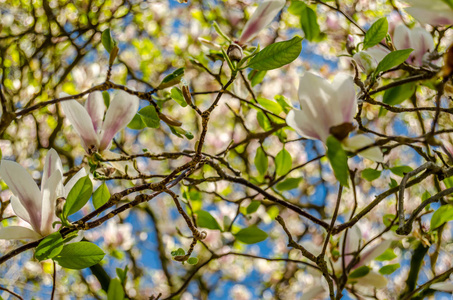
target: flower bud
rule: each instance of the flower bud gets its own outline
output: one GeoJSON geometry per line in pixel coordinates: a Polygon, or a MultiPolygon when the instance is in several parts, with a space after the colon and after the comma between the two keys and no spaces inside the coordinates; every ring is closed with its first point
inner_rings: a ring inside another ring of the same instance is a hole
{"type": "Polygon", "coordinates": [[[119,49],[117,45],[115,45],[110,53],[109,61],[109,65],[112,65],[114,62],[115,58],[116,58],[119,51],[119,49]]]}
{"type": "Polygon", "coordinates": [[[63,197],[60,197],[56,199],[56,207],[55,212],[56,216],[60,218],[61,214],[62,214],[64,205],[66,201],[67,200],[63,197]]]}
{"type": "Polygon", "coordinates": [[[355,54],[354,54],[353,58],[357,63],[362,70],[368,75],[373,72],[376,68],[377,67],[377,63],[376,59],[366,52],[365,51],[361,51],[355,54]]]}
{"type": "Polygon", "coordinates": [[[160,113],[158,115],[160,119],[166,123],[171,126],[179,127],[183,124],[182,123],[164,114],[160,113]]]}
{"type": "Polygon", "coordinates": [[[444,56],[444,64],[441,70],[441,75],[444,77],[450,76],[452,74],[453,70],[453,45],[451,45],[445,53],[444,56]]]}
{"type": "Polygon", "coordinates": [[[346,42],[346,48],[348,53],[352,55],[354,53],[355,47],[354,39],[352,35],[348,35],[346,42]]]}
{"type": "Polygon", "coordinates": [[[182,90],[183,96],[186,102],[189,106],[191,106],[193,105],[192,100],[191,94],[189,90],[189,87],[187,85],[183,85],[182,88],[182,90]]]}
{"type": "Polygon", "coordinates": [[[237,44],[233,43],[231,43],[227,51],[227,54],[231,61],[239,61],[241,60],[243,56],[243,52],[242,47],[237,44]]]}

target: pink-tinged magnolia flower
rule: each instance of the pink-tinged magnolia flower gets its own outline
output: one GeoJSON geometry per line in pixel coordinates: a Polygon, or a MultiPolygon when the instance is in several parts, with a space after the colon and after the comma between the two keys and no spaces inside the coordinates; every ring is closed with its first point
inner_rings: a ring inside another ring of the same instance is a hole
{"type": "MultiPolygon", "coordinates": [[[[300,77],[299,90],[299,99],[301,110],[294,109],[289,112],[286,118],[286,123],[302,136],[311,139],[319,139],[326,144],[327,137],[337,130],[344,126],[346,131],[345,138],[352,127],[352,123],[357,107],[357,103],[353,80],[350,76],[341,73],[336,75],[332,83],[310,72],[306,72],[300,77]]],[[[374,143],[370,138],[362,135],[358,135],[348,139],[343,139],[343,145],[350,151],[355,151],[374,143]]],[[[383,157],[381,151],[376,147],[372,147],[359,153],[362,156],[378,162],[383,162],[383,157]]]]}
{"type": "Polygon", "coordinates": [[[381,46],[375,46],[363,51],[358,52],[353,55],[353,58],[356,62],[359,67],[368,75],[372,73],[376,68],[379,63],[390,51],[381,46]]]}
{"type": "Polygon", "coordinates": [[[453,24],[453,11],[451,7],[446,3],[448,1],[438,0],[405,0],[410,6],[404,9],[411,15],[420,22],[424,24],[429,24],[433,26],[447,26],[453,24]]]}
{"type": "Polygon", "coordinates": [[[84,106],[74,100],[65,101],[61,103],[64,112],[72,125],[82,139],[83,146],[88,154],[96,152],[101,152],[110,148],[112,140],[116,133],[123,129],[133,118],[137,112],[139,107],[139,100],[137,97],[120,90],[116,92],[106,113],[103,97],[101,92],[97,91],[90,94],[84,106]]]}
{"type": "Polygon", "coordinates": [[[19,164],[15,162],[6,160],[1,160],[0,172],[0,176],[6,183],[13,194],[10,201],[13,210],[18,217],[31,225],[31,229],[23,226],[11,226],[0,228],[0,239],[39,239],[57,230],[52,227],[52,223],[58,220],[55,213],[57,197],[66,197],[73,186],[82,177],[87,175],[83,168],[75,175],[71,179],[64,187],[63,184],[63,170],[61,161],[57,153],[54,149],[50,149],[46,155],[40,190],[34,180],[24,168],[19,164]]]}
{"type": "Polygon", "coordinates": [[[407,61],[408,63],[419,67],[423,65],[423,59],[426,54],[434,50],[434,43],[433,38],[430,33],[421,27],[417,27],[410,29],[403,24],[399,24],[395,29],[393,36],[393,41],[395,48],[399,50],[411,48],[414,49],[407,61]]]}
{"type": "Polygon", "coordinates": [[[260,31],[268,26],[284,6],[286,2],[285,0],[264,0],[258,7],[254,13],[250,18],[245,25],[239,40],[239,44],[243,45],[254,38],[260,31]]]}

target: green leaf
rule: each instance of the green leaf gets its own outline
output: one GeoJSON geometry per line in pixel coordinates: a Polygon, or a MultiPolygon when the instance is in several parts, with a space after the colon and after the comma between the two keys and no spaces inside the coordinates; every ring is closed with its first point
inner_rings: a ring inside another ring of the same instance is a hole
{"type": "Polygon", "coordinates": [[[256,86],[257,84],[261,83],[265,76],[267,72],[268,71],[263,71],[251,70],[248,75],[248,79],[250,80],[252,87],[256,86]]]}
{"type": "Polygon", "coordinates": [[[397,187],[398,185],[397,181],[395,179],[391,178],[390,179],[391,183],[390,181],[389,186],[391,188],[397,187]]]}
{"type": "Polygon", "coordinates": [[[395,264],[387,265],[380,268],[379,273],[383,275],[389,275],[391,274],[400,268],[400,264],[398,263],[395,264]]]}
{"type": "Polygon", "coordinates": [[[196,265],[198,262],[199,261],[198,258],[194,257],[190,257],[187,261],[188,264],[192,265],[196,265]]]}
{"type": "Polygon", "coordinates": [[[435,211],[433,215],[432,215],[430,228],[433,230],[445,223],[450,221],[453,220],[453,205],[449,204],[448,205],[444,205],[435,211]]]}
{"type": "Polygon", "coordinates": [[[289,190],[297,188],[302,180],[302,178],[300,177],[298,178],[288,178],[281,182],[276,185],[276,188],[281,191],[289,190]]]}
{"type": "Polygon", "coordinates": [[[61,252],[63,248],[63,240],[61,235],[60,232],[54,232],[43,239],[39,244],[36,249],[35,253],[35,257],[40,261],[53,258],[61,252]]]}
{"type": "Polygon", "coordinates": [[[247,214],[251,214],[257,211],[257,210],[261,204],[261,201],[253,201],[247,206],[246,211],[247,214]]]}
{"type": "Polygon", "coordinates": [[[254,160],[254,163],[258,171],[261,175],[263,175],[267,172],[268,168],[268,158],[265,153],[262,147],[258,147],[254,160]]]}
{"type": "Polygon", "coordinates": [[[349,274],[349,278],[351,279],[363,277],[367,275],[370,271],[370,268],[366,266],[361,266],[349,274]]]}
{"type": "Polygon", "coordinates": [[[206,228],[214,230],[222,230],[216,219],[208,212],[206,211],[201,210],[194,212],[197,216],[197,223],[199,227],[206,228]]]}
{"type": "Polygon", "coordinates": [[[110,95],[107,91],[103,91],[102,94],[105,106],[108,108],[110,104],[110,95]]]}
{"type": "Polygon", "coordinates": [[[180,106],[185,107],[188,105],[184,98],[182,91],[178,88],[177,87],[173,87],[171,90],[171,98],[177,102],[180,106]]]}
{"type": "Polygon", "coordinates": [[[271,100],[259,97],[257,100],[260,105],[271,112],[278,115],[279,114],[282,112],[282,108],[281,107],[278,103],[271,100]]]}
{"type": "Polygon", "coordinates": [[[385,56],[378,65],[375,71],[375,75],[377,75],[382,72],[386,71],[401,64],[405,61],[407,60],[413,50],[414,49],[405,49],[403,50],[397,50],[390,53],[385,56]]]}
{"type": "Polygon", "coordinates": [[[83,269],[94,265],[100,262],[106,254],[98,246],[92,243],[83,241],[65,245],[62,250],[54,259],[61,266],[65,268],[72,269],[83,269]]]}
{"type": "Polygon", "coordinates": [[[362,170],[362,177],[366,180],[371,182],[372,181],[380,177],[382,171],[376,170],[369,168],[362,170]]]}
{"type": "Polygon", "coordinates": [[[170,129],[172,133],[181,138],[185,137],[190,140],[194,138],[193,134],[190,132],[185,130],[181,127],[177,127],[169,126],[170,129]]]}
{"type": "Polygon", "coordinates": [[[128,123],[127,127],[134,130],[140,130],[145,128],[146,126],[146,125],[142,119],[142,117],[137,113],[133,118],[129,124],[128,123]]]}
{"type": "Polygon", "coordinates": [[[124,270],[120,268],[116,268],[116,272],[118,277],[123,285],[124,284],[125,284],[127,278],[128,266],[127,264],[124,269],[124,270]]]}
{"type": "Polygon", "coordinates": [[[306,6],[306,5],[304,2],[300,1],[292,1],[291,0],[290,5],[288,9],[288,12],[294,15],[299,16],[300,16],[303,11],[305,10],[306,6]]]}
{"type": "Polygon", "coordinates": [[[334,172],[335,176],[342,186],[348,187],[348,182],[349,172],[346,153],[342,147],[341,142],[334,137],[329,135],[326,142],[327,150],[326,154],[329,161],[334,172]]]}
{"type": "Polygon", "coordinates": [[[453,0],[441,0],[448,5],[452,10],[453,8],[453,0]]]}
{"type": "Polygon", "coordinates": [[[398,166],[390,168],[390,171],[394,174],[401,177],[404,177],[405,175],[406,174],[414,170],[411,167],[407,166],[398,166]]]}
{"type": "Polygon", "coordinates": [[[251,59],[247,67],[257,70],[261,70],[261,71],[274,69],[279,68],[294,61],[299,55],[302,49],[302,43],[301,45],[302,38],[296,35],[293,39],[286,41],[275,43],[268,46],[262,50],[255,56],[251,59]]]}
{"type": "Polygon", "coordinates": [[[159,128],[160,124],[160,119],[154,106],[152,104],[141,109],[138,113],[141,116],[142,120],[146,126],[147,127],[155,128],[159,128]]]}
{"type": "Polygon", "coordinates": [[[174,85],[179,83],[181,79],[184,75],[184,68],[179,68],[172,73],[168,75],[163,79],[161,83],[158,87],[157,89],[163,89],[174,85]]]}
{"type": "Polygon", "coordinates": [[[123,300],[125,295],[123,287],[121,283],[120,279],[116,278],[110,280],[107,296],[107,300],[123,300]]]}
{"type": "Polygon", "coordinates": [[[416,89],[416,83],[412,82],[409,83],[391,88],[385,91],[383,98],[383,103],[385,103],[391,105],[397,105],[408,99],[415,93],[416,89]]]}
{"type": "Polygon", "coordinates": [[[276,95],[274,98],[280,106],[285,113],[288,113],[291,109],[292,111],[292,106],[290,105],[285,97],[281,95],[276,95]]]}
{"type": "Polygon", "coordinates": [[[316,41],[318,37],[320,34],[320,28],[317,22],[317,17],[316,12],[312,9],[310,7],[306,6],[306,8],[301,12],[300,17],[300,23],[306,39],[311,42],[316,41]]]}
{"type": "Polygon", "coordinates": [[[88,201],[91,196],[93,188],[92,183],[88,175],[86,177],[80,178],[74,186],[69,193],[63,208],[63,217],[67,217],[75,213],[81,209],[88,201]]]}
{"type": "Polygon", "coordinates": [[[375,22],[372,25],[366,33],[365,36],[363,44],[363,50],[364,50],[373,46],[377,45],[380,41],[384,39],[387,34],[388,28],[388,23],[386,17],[379,19],[375,22]]]}
{"type": "Polygon", "coordinates": [[[94,193],[92,198],[93,202],[94,208],[97,209],[106,203],[110,198],[110,193],[108,188],[104,181],[94,193]]]}
{"type": "Polygon", "coordinates": [[[107,29],[103,31],[101,37],[101,41],[104,47],[107,51],[110,54],[112,50],[116,43],[115,42],[111,34],[110,29],[107,29]]]}
{"type": "Polygon", "coordinates": [[[272,129],[272,125],[270,124],[269,120],[260,109],[257,113],[257,119],[260,126],[263,130],[267,131],[271,129],[272,129]]]}
{"type": "Polygon", "coordinates": [[[178,248],[178,249],[171,252],[171,255],[174,256],[181,256],[185,255],[185,253],[184,249],[180,248],[178,248]]]}
{"type": "Polygon", "coordinates": [[[390,248],[389,247],[386,251],[377,257],[376,256],[375,260],[380,261],[389,261],[394,259],[398,256],[394,253],[394,250],[390,248]]]}
{"type": "Polygon", "coordinates": [[[290,154],[287,150],[283,148],[277,155],[275,159],[276,171],[277,176],[281,176],[287,173],[291,170],[292,164],[292,158],[290,154]]]}
{"type": "Polygon", "coordinates": [[[383,222],[386,227],[390,226],[391,222],[395,219],[395,215],[391,214],[385,214],[383,217],[383,222]]]}
{"type": "Polygon", "coordinates": [[[236,239],[241,242],[247,244],[252,244],[257,243],[263,241],[268,237],[267,233],[258,228],[257,226],[253,225],[253,226],[246,228],[242,229],[238,232],[235,235],[236,239]]]}

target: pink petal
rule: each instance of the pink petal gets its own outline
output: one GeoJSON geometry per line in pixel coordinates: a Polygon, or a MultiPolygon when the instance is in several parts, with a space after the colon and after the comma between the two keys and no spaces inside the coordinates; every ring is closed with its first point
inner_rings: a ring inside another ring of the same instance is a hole
{"type": "Polygon", "coordinates": [[[417,27],[412,30],[411,32],[412,44],[412,48],[415,50],[410,54],[413,58],[414,65],[419,66],[423,65],[423,56],[434,49],[434,43],[433,38],[430,33],[423,28],[417,27]]]}
{"type": "MultiPolygon", "coordinates": [[[[308,117],[307,117],[305,112],[300,110],[292,109],[288,114],[286,118],[286,123],[291,127],[296,130],[297,133],[306,138],[311,139],[317,139],[322,140],[321,136],[318,134],[316,129],[311,121],[313,121],[308,117]]],[[[326,139],[328,135],[324,138],[326,139]]]]}
{"type": "Polygon", "coordinates": [[[58,194],[63,190],[62,175],[60,171],[55,171],[52,175],[48,180],[45,186],[42,187],[42,221],[40,230],[40,234],[47,235],[53,232],[52,224],[56,219],[55,211],[56,205],[56,201],[58,194]]]}
{"type": "Polygon", "coordinates": [[[102,126],[103,118],[104,118],[105,108],[104,100],[101,92],[99,91],[95,91],[89,95],[87,100],[85,104],[85,107],[87,111],[91,118],[94,129],[95,132],[98,133],[102,126]]]}
{"type": "Polygon", "coordinates": [[[54,172],[58,171],[62,174],[63,170],[62,164],[60,158],[58,154],[54,149],[50,149],[47,154],[45,160],[44,168],[42,177],[41,186],[45,186],[48,179],[54,172]]]}
{"type": "Polygon", "coordinates": [[[0,239],[11,240],[15,240],[28,239],[37,240],[41,238],[42,238],[42,236],[36,232],[28,228],[20,226],[10,226],[6,227],[0,228],[0,239]]]}
{"type": "Polygon", "coordinates": [[[254,13],[250,18],[245,25],[239,41],[241,44],[245,44],[256,36],[260,31],[268,26],[284,6],[286,2],[285,0],[265,0],[260,4],[254,13]]]}
{"type": "MultiPolygon", "coordinates": [[[[358,226],[353,226],[352,228],[347,231],[346,240],[345,246],[343,255],[345,256],[345,266],[349,266],[348,265],[354,256],[354,253],[358,251],[360,246],[360,242],[362,238],[361,232],[358,226]]],[[[343,235],[340,240],[340,252],[342,252],[343,250],[343,245],[344,235],[343,235]]]]}
{"type": "Polygon", "coordinates": [[[393,42],[396,49],[400,50],[407,49],[412,47],[411,33],[409,28],[408,28],[403,24],[399,24],[395,29],[393,36],[393,42]]]}
{"type": "Polygon", "coordinates": [[[100,143],[99,152],[108,148],[115,134],[127,126],[127,125],[133,118],[137,112],[139,107],[139,100],[137,97],[120,90],[121,91],[117,91],[111,102],[106,114],[104,123],[102,127],[101,139],[100,143]]]}
{"type": "Polygon", "coordinates": [[[335,108],[342,112],[342,122],[338,124],[349,122],[347,123],[352,123],[357,110],[357,104],[356,95],[353,78],[343,73],[338,73],[333,80],[332,85],[336,99],[332,100],[331,103],[332,105],[330,109],[332,110],[335,108]]]}
{"type": "Polygon", "coordinates": [[[61,102],[62,109],[72,125],[82,139],[85,150],[89,153],[93,152],[92,149],[99,150],[99,143],[98,136],[95,131],[90,116],[84,107],[79,103],[75,100],[70,100],[61,102]]]}
{"type": "Polygon", "coordinates": [[[6,183],[13,193],[20,201],[24,208],[28,211],[30,224],[36,229],[39,230],[41,223],[41,194],[39,189],[32,177],[29,174],[22,166],[17,163],[12,161],[2,160],[0,171],[0,176],[6,183]]]}

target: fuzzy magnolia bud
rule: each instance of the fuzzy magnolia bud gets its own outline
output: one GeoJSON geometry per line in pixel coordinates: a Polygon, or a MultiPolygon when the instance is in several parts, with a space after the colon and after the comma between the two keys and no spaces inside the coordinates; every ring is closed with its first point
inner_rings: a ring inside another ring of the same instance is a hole
{"type": "Polygon", "coordinates": [[[63,197],[58,197],[56,201],[56,206],[55,213],[57,217],[60,217],[63,211],[63,209],[66,199],[63,197]]]}
{"type": "Polygon", "coordinates": [[[186,102],[189,106],[191,106],[193,105],[192,100],[191,94],[189,90],[189,87],[185,85],[184,86],[183,84],[182,89],[183,96],[186,102]]]}
{"type": "Polygon", "coordinates": [[[355,54],[354,54],[353,58],[357,63],[362,70],[368,75],[373,72],[376,68],[378,64],[376,59],[365,51],[362,51],[355,54]]]}
{"type": "Polygon", "coordinates": [[[442,68],[442,69],[441,73],[443,77],[447,77],[451,75],[453,71],[453,45],[451,45],[445,53],[444,56],[444,65],[442,68]]]}
{"type": "Polygon", "coordinates": [[[239,61],[241,60],[243,56],[243,52],[242,47],[237,44],[233,43],[228,47],[227,54],[231,61],[239,61]]]}
{"type": "Polygon", "coordinates": [[[171,126],[179,127],[183,124],[182,123],[168,116],[161,113],[158,114],[159,118],[166,123],[171,126]]]}
{"type": "Polygon", "coordinates": [[[115,45],[110,53],[109,62],[110,67],[114,62],[115,58],[116,58],[119,51],[119,49],[117,45],[115,45]]]}

